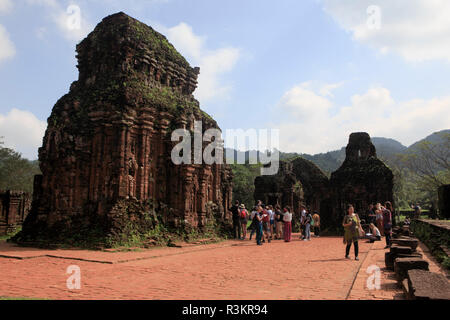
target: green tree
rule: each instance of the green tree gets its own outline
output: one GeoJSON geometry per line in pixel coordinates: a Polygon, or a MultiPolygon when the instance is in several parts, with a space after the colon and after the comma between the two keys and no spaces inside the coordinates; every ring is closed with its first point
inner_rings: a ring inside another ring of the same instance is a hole
{"type": "Polygon", "coordinates": [[[234,185],[233,190],[233,202],[238,199],[240,203],[245,203],[247,208],[251,208],[254,204],[254,190],[255,192],[254,182],[255,178],[260,175],[260,171],[261,165],[241,164],[231,164],[234,176],[233,181],[234,185]]]}
{"type": "Polygon", "coordinates": [[[413,184],[415,186],[413,194],[418,198],[423,198],[422,203],[433,204],[436,208],[437,204],[437,190],[440,186],[450,183],[450,133],[443,132],[438,134],[438,138],[434,141],[423,141],[415,145],[413,149],[406,153],[398,156],[398,165],[403,168],[402,172],[405,177],[405,183],[413,184]]]}
{"type": "Polygon", "coordinates": [[[21,154],[9,148],[3,147],[3,141],[0,140],[0,190],[18,190],[32,193],[33,189],[33,183],[34,175],[39,174],[40,172],[38,161],[32,161],[22,158],[21,154]]]}

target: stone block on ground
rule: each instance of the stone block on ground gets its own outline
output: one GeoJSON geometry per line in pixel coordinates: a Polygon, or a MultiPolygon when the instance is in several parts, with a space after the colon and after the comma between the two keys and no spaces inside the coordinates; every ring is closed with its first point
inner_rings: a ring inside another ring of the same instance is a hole
{"type": "Polygon", "coordinates": [[[390,252],[396,254],[412,254],[413,252],[413,250],[408,246],[400,246],[396,244],[393,244],[390,249],[390,252]]]}
{"type": "Polygon", "coordinates": [[[407,272],[408,278],[408,291],[407,298],[413,300],[450,300],[450,284],[446,277],[440,274],[430,272],[424,270],[414,269],[407,272]]]}
{"type": "Polygon", "coordinates": [[[394,263],[396,258],[408,258],[412,257],[417,258],[422,258],[423,256],[421,253],[415,252],[411,254],[397,254],[389,252],[386,252],[385,255],[385,264],[387,269],[393,271],[394,271],[394,263]]]}
{"type": "Polygon", "coordinates": [[[419,243],[420,242],[416,239],[410,238],[404,238],[400,237],[402,238],[394,239],[393,238],[392,243],[404,247],[409,247],[413,250],[411,251],[415,251],[419,243]]]}
{"type": "Polygon", "coordinates": [[[410,270],[417,269],[429,271],[429,263],[421,258],[415,257],[406,257],[404,258],[396,258],[394,264],[394,269],[398,281],[401,281],[408,276],[408,271],[410,270]]]}

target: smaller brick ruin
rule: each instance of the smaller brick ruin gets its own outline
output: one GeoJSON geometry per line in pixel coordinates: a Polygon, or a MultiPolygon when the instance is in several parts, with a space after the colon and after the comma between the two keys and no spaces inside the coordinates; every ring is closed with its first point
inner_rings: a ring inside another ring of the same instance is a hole
{"type": "Polygon", "coordinates": [[[332,204],[334,223],[338,224],[345,213],[347,204],[352,203],[355,207],[355,212],[362,214],[365,213],[370,203],[389,201],[393,203],[393,173],[377,156],[375,147],[371,141],[369,134],[362,132],[350,134],[349,142],[346,148],[346,158],[340,168],[331,174],[330,182],[331,190],[333,200],[332,204]]]}
{"type": "Polygon", "coordinates": [[[255,200],[261,200],[264,204],[276,206],[277,205],[289,206],[296,211],[298,211],[300,206],[304,201],[304,193],[303,186],[299,180],[298,180],[293,171],[293,165],[291,162],[279,161],[279,172],[275,175],[260,176],[255,179],[255,191],[254,196],[255,200]]]}
{"type": "Polygon", "coordinates": [[[21,226],[28,214],[31,207],[31,198],[29,194],[21,191],[14,191],[10,190],[6,191],[0,191],[0,235],[8,234],[14,232],[17,228],[21,226]]]}
{"type": "Polygon", "coordinates": [[[280,161],[279,171],[276,175],[270,176],[260,176],[255,179],[255,191],[254,196],[255,200],[261,200],[264,204],[271,205],[289,206],[294,214],[294,225],[295,227],[301,211],[300,206],[304,205],[315,211],[319,211],[323,216],[328,217],[329,207],[328,178],[317,166],[310,161],[302,158],[297,158],[291,161],[280,161]]]}
{"type": "Polygon", "coordinates": [[[287,162],[281,160],[279,174],[272,176],[263,176],[255,178],[255,200],[261,200],[266,204],[279,204],[293,208],[295,216],[299,216],[301,204],[305,205],[312,211],[318,211],[321,216],[322,227],[340,228],[342,218],[345,213],[347,204],[352,203],[359,214],[365,213],[370,203],[378,202],[393,201],[393,172],[377,157],[375,148],[368,133],[351,133],[346,150],[346,158],[340,168],[331,174],[330,179],[312,162],[299,157],[287,162]]]}

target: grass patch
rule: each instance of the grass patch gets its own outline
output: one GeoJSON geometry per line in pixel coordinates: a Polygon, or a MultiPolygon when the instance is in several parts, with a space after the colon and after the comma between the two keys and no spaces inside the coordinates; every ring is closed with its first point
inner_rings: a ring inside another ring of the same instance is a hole
{"type": "Polygon", "coordinates": [[[1,235],[0,237],[0,241],[5,241],[9,239],[14,236],[21,231],[22,228],[21,227],[17,227],[15,231],[7,234],[5,235],[1,235]]]}

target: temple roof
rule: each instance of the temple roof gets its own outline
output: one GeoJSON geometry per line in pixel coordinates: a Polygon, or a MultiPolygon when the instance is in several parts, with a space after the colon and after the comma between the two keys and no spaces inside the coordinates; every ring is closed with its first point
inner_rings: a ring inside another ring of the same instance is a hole
{"type": "Polygon", "coordinates": [[[165,36],[156,31],[151,27],[121,12],[115,14],[105,17],[95,28],[77,47],[79,54],[79,59],[87,51],[83,48],[87,47],[91,50],[98,51],[106,50],[109,56],[123,55],[123,51],[113,50],[114,45],[126,43],[139,51],[148,53],[151,57],[170,62],[185,68],[190,68],[189,64],[186,60],[174,47],[165,36]]]}

